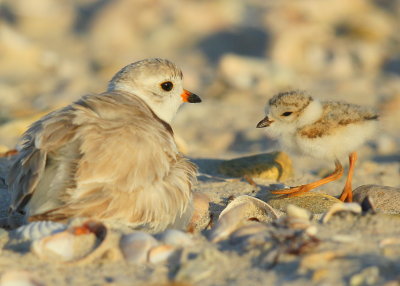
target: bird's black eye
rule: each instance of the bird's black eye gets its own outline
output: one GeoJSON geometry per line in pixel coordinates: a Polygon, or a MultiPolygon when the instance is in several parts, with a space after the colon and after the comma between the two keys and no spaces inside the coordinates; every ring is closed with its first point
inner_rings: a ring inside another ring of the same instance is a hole
{"type": "Polygon", "coordinates": [[[280,115],[282,116],[289,116],[293,113],[291,112],[285,112],[280,115]]]}
{"type": "Polygon", "coordinates": [[[171,91],[173,87],[173,83],[169,81],[161,83],[161,88],[166,91],[171,91]]]}

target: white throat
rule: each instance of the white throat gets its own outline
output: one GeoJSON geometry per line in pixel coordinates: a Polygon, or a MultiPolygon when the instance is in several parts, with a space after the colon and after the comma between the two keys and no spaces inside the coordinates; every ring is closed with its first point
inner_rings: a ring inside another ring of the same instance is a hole
{"type": "Polygon", "coordinates": [[[167,99],[163,101],[159,102],[155,102],[146,97],[145,98],[141,97],[149,106],[156,115],[161,119],[166,122],[170,124],[175,116],[180,105],[180,102],[175,102],[175,101],[171,99],[167,99]]]}
{"type": "Polygon", "coordinates": [[[317,100],[314,100],[310,102],[310,103],[303,111],[298,120],[297,126],[300,127],[313,123],[319,119],[322,116],[323,110],[322,104],[317,100]]]}

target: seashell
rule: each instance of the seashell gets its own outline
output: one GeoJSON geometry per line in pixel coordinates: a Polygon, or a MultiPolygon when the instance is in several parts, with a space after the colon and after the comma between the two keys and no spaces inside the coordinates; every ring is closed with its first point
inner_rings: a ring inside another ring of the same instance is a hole
{"type": "Polygon", "coordinates": [[[44,286],[44,283],[40,282],[32,273],[26,271],[14,270],[10,270],[12,271],[8,271],[3,274],[0,280],[0,285],[3,286],[44,286]]]}
{"type": "Polygon", "coordinates": [[[307,210],[305,209],[292,204],[289,204],[287,207],[286,212],[287,210],[287,216],[291,218],[295,218],[299,219],[310,220],[311,218],[311,213],[307,210]]]}
{"type": "Polygon", "coordinates": [[[213,242],[217,242],[222,240],[229,236],[232,232],[239,228],[243,223],[254,218],[259,221],[271,221],[279,217],[273,208],[263,201],[253,197],[245,195],[236,198],[222,211],[219,217],[216,227],[212,231],[210,235],[210,240],[213,242]]]}
{"type": "Polygon", "coordinates": [[[133,233],[122,236],[119,245],[123,255],[126,260],[130,262],[139,263],[146,263],[148,260],[148,254],[150,249],[158,245],[158,241],[154,237],[147,233],[138,231],[133,233]]]}
{"type": "Polygon", "coordinates": [[[297,230],[304,230],[311,226],[311,222],[308,220],[300,218],[296,218],[285,216],[280,218],[279,218],[276,223],[277,226],[282,226],[290,229],[297,230]]]}
{"type": "Polygon", "coordinates": [[[347,212],[355,214],[361,214],[362,210],[361,206],[359,204],[355,203],[339,203],[332,205],[332,206],[321,218],[322,223],[327,223],[332,217],[338,213],[343,212],[347,212]]]}
{"type": "Polygon", "coordinates": [[[158,263],[169,262],[170,263],[179,261],[181,250],[177,249],[177,247],[165,244],[163,245],[156,246],[150,249],[148,255],[148,260],[149,262],[154,264],[158,263]]]}
{"type": "Polygon", "coordinates": [[[318,229],[315,225],[311,225],[305,229],[305,233],[310,236],[314,236],[318,233],[318,229]]]}
{"type": "Polygon", "coordinates": [[[193,244],[193,240],[191,235],[182,231],[173,229],[168,229],[163,232],[157,236],[161,242],[162,242],[169,245],[181,247],[182,246],[188,246],[193,244]]]}
{"type": "Polygon", "coordinates": [[[35,240],[63,231],[67,229],[67,225],[51,221],[38,221],[36,222],[32,222],[26,225],[21,226],[18,228],[10,232],[10,238],[14,239],[23,240],[35,240]]]}
{"type": "MultiPolygon", "coordinates": [[[[277,227],[278,226],[282,226],[290,229],[297,230],[307,230],[310,226],[311,228],[311,213],[305,209],[294,205],[290,203],[287,207],[287,214],[288,215],[280,217],[276,222],[277,227]]],[[[309,230],[312,232],[315,230],[309,230]]]]}
{"type": "Polygon", "coordinates": [[[103,254],[107,249],[106,243],[107,233],[106,227],[101,223],[92,221],[88,221],[79,226],[70,227],[64,231],[53,234],[33,241],[31,246],[31,250],[42,259],[49,260],[53,262],[62,262],[66,263],[71,262],[76,262],[85,263],[89,262],[103,254]]]}
{"type": "Polygon", "coordinates": [[[194,192],[193,195],[193,203],[194,211],[191,219],[186,230],[190,232],[199,231],[200,231],[206,228],[210,223],[211,218],[210,217],[209,206],[210,200],[208,196],[202,193],[198,192],[194,192]]]}
{"type": "Polygon", "coordinates": [[[379,247],[383,247],[391,245],[400,245],[400,238],[398,237],[388,237],[390,238],[386,238],[380,241],[379,246],[379,247]]]}
{"type": "Polygon", "coordinates": [[[341,234],[338,234],[334,235],[329,239],[335,242],[344,243],[352,243],[361,239],[361,237],[358,237],[353,234],[349,235],[341,234]]]}

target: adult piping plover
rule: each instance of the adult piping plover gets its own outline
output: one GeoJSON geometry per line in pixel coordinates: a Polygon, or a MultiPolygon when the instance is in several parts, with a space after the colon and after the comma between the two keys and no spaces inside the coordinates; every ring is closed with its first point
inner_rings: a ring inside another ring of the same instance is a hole
{"type": "Polygon", "coordinates": [[[196,178],[196,167],[178,152],[170,123],[182,102],[196,103],[201,101],[198,96],[184,89],[181,70],[168,60],[160,59],[146,59],[131,64],[120,70],[111,80],[107,91],[101,94],[87,95],[72,104],[45,116],[33,124],[23,135],[17,160],[10,170],[7,181],[12,195],[11,214],[23,213],[29,221],[42,220],[62,221],[75,217],[87,217],[121,223],[155,232],[171,227],[184,228],[190,220],[193,208],[191,187],[196,178]]]}
{"type": "Polygon", "coordinates": [[[315,157],[334,161],[336,166],[335,171],[327,177],[312,183],[291,188],[287,190],[281,190],[273,191],[274,194],[287,194],[291,196],[296,196],[327,183],[339,179],[343,173],[343,168],[339,160],[349,155],[349,170],[346,182],[340,200],[348,202],[352,202],[352,188],[351,184],[358,148],[368,139],[372,137],[377,125],[378,114],[368,108],[346,103],[331,101],[321,102],[300,91],[291,91],[278,94],[271,98],[266,107],[266,117],[257,124],[258,128],[268,127],[267,131],[272,136],[278,138],[284,148],[303,154],[315,157]]]}

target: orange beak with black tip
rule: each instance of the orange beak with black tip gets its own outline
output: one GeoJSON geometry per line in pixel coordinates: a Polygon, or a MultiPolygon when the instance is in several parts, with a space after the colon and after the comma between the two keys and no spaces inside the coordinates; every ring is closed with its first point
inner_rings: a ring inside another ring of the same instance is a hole
{"type": "Polygon", "coordinates": [[[200,97],[197,95],[184,89],[182,94],[181,95],[183,102],[196,103],[200,103],[202,101],[200,97]]]}

